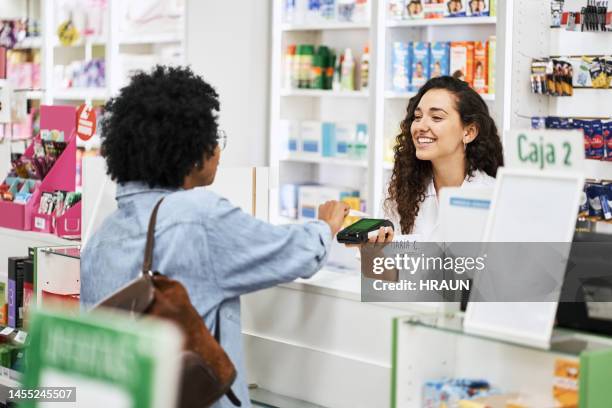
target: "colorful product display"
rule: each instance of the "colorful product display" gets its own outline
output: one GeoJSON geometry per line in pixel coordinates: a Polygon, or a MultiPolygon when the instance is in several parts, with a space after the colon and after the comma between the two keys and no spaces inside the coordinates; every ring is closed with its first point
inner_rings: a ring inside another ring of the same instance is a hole
{"type": "Polygon", "coordinates": [[[450,18],[471,17],[496,16],[496,2],[493,0],[397,0],[389,0],[387,8],[388,16],[391,20],[414,19],[427,19],[450,18]]]}
{"type": "Polygon", "coordinates": [[[491,37],[488,41],[478,42],[436,42],[432,43],[422,42],[393,42],[391,55],[392,77],[391,84],[393,91],[404,92],[408,91],[415,92],[430,78],[446,75],[451,75],[467,82],[480,93],[494,93],[495,87],[490,85],[495,72],[495,37],[491,37]]]}
{"type": "Polygon", "coordinates": [[[368,125],[363,123],[343,122],[338,123],[330,122],[306,121],[293,121],[283,120],[281,124],[281,138],[284,144],[284,152],[288,154],[302,154],[320,157],[333,157],[357,160],[367,160],[368,152],[368,125]]]}
{"type": "Polygon", "coordinates": [[[579,11],[573,11],[563,12],[564,4],[564,0],[551,0],[551,27],[558,28],[565,24],[566,31],[599,32],[607,32],[612,31],[612,12],[608,11],[609,0],[590,0],[584,1],[584,7],[579,11]]]}
{"type": "Polygon", "coordinates": [[[284,0],[284,21],[287,23],[304,24],[302,23],[315,24],[329,22],[341,22],[356,23],[369,21],[370,18],[371,6],[370,0],[284,0]]]}
{"type": "Polygon", "coordinates": [[[12,50],[7,53],[6,66],[6,76],[13,89],[41,89],[41,64],[39,52],[31,52],[23,50],[12,50]]]}
{"type": "Polygon", "coordinates": [[[105,59],[94,59],[89,61],[75,61],[66,66],[62,65],[54,65],[54,81],[61,88],[102,88],[106,86],[105,73],[105,59]]]}
{"type": "Polygon", "coordinates": [[[458,407],[460,401],[500,394],[498,390],[491,388],[490,384],[485,380],[461,379],[451,379],[445,378],[443,379],[427,381],[423,388],[423,397],[421,406],[429,408],[458,407]]]}
{"type": "Polygon", "coordinates": [[[575,129],[583,131],[584,135],[585,157],[592,160],[612,161],[612,122],[607,122],[599,120],[585,120],[569,118],[555,117],[533,117],[531,123],[533,129],[555,129],[568,130],[575,129]]]}
{"type": "Polygon", "coordinates": [[[318,206],[330,200],[346,201],[353,208],[362,211],[366,210],[365,201],[360,199],[360,192],[349,188],[314,184],[285,184],[280,186],[280,214],[285,217],[307,220],[316,219],[318,206]]]}
{"type": "Polygon", "coordinates": [[[307,44],[296,45],[290,44],[286,50],[284,65],[284,85],[286,89],[293,88],[304,89],[343,90],[350,91],[360,89],[367,89],[369,81],[369,47],[365,46],[362,54],[358,59],[349,47],[341,53],[333,50],[323,45],[317,47],[307,44]]]}

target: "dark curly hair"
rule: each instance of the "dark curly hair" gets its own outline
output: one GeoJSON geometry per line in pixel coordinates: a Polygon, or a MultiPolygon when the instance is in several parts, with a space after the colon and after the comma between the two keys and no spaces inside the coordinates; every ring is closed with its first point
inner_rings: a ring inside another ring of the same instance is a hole
{"type": "Polygon", "coordinates": [[[435,89],[445,89],[455,96],[457,110],[464,126],[474,124],[478,129],[478,135],[475,140],[468,144],[466,148],[465,173],[471,177],[476,170],[480,170],[495,178],[498,167],[503,166],[503,151],[496,124],[489,114],[487,105],[478,93],[471,88],[467,83],[449,76],[444,76],[430,79],[409,102],[405,119],[401,123],[401,134],[397,135],[394,156],[395,161],[388,189],[388,197],[385,202],[386,210],[396,212],[399,216],[402,233],[407,234],[412,232],[421,204],[424,200],[428,184],[433,176],[433,169],[430,161],[418,159],[411,133],[411,126],[415,117],[415,112],[423,96],[429,91],[435,89]]]}
{"type": "Polygon", "coordinates": [[[102,155],[106,158],[108,173],[118,184],[133,181],[145,182],[150,186],[177,188],[183,185],[184,179],[194,166],[202,166],[202,159],[211,157],[217,145],[217,113],[219,109],[218,95],[210,85],[186,67],[171,67],[157,66],[149,73],[139,73],[133,76],[129,85],[121,89],[120,94],[106,103],[104,117],[101,124],[102,138],[102,155]]]}

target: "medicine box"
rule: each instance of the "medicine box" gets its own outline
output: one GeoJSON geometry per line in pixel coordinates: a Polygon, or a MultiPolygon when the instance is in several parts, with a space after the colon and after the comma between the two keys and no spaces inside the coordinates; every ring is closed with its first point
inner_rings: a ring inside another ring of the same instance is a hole
{"type": "Polygon", "coordinates": [[[488,46],[487,42],[481,42],[479,41],[474,43],[474,89],[479,93],[484,94],[488,93],[488,46]]]}
{"type": "Polygon", "coordinates": [[[295,153],[299,152],[301,148],[300,137],[300,126],[299,122],[288,120],[281,120],[279,125],[280,137],[283,148],[283,151],[290,153],[295,153]]]}
{"type": "Polygon", "coordinates": [[[334,200],[340,201],[345,197],[351,197],[358,196],[359,193],[355,191],[341,187],[317,185],[303,185],[299,187],[298,200],[298,218],[306,220],[317,218],[318,207],[327,201],[334,200]]]}
{"type": "Polygon", "coordinates": [[[410,88],[411,92],[416,92],[426,83],[430,76],[430,47],[428,42],[414,42],[412,44],[410,57],[412,74],[410,88]]]}
{"type": "Polygon", "coordinates": [[[335,130],[336,138],[336,151],[338,157],[347,157],[349,154],[350,147],[355,143],[356,139],[356,131],[357,129],[355,123],[349,122],[341,122],[336,124],[335,130]]]}
{"type": "Polygon", "coordinates": [[[448,76],[450,68],[450,42],[432,42],[431,45],[430,78],[442,76],[448,76]]]}
{"type": "Polygon", "coordinates": [[[298,198],[299,184],[281,184],[279,191],[279,212],[281,216],[290,218],[297,219],[298,209],[298,198]]]}
{"type": "Polygon", "coordinates": [[[474,42],[452,42],[451,45],[450,70],[450,75],[458,77],[466,82],[471,86],[473,86],[473,76],[474,54],[474,42]]]}
{"type": "Polygon", "coordinates": [[[305,121],[301,123],[300,130],[300,136],[302,148],[302,152],[306,154],[321,155],[321,129],[322,127],[321,122],[315,121],[305,121]]]}

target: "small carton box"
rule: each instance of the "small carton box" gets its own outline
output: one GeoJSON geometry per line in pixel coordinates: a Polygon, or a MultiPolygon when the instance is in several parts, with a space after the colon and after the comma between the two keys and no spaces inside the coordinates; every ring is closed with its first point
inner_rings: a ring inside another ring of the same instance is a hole
{"type": "Polygon", "coordinates": [[[451,75],[463,80],[473,87],[474,47],[474,42],[452,42],[451,45],[450,70],[451,75]]]}
{"type": "Polygon", "coordinates": [[[430,76],[430,46],[428,42],[413,42],[411,49],[411,69],[412,73],[410,89],[411,91],[416,92],[426,83],[430,76]]]}
{"type": "Polygon", "coordinates": [[[302,153],[316,155],[321,155],[321,127],[322,129],[321,122],[315,121],[305,121],[301,123],[300,136],[302,149],[302,153]]]}
{"type": "Polygon", "coordinates": [[[448,76],[450,73],[450,42],[435,42],[431,44],[430,72],[430,77],[433,78],[441,76],[448,76]]]}
{"type": "Polygon", "coordinates": [[[468,0],[468,6],[467,15],[472,17],[489,16],[489,0],[468,0]]]}
{"type": "Polygon", "coordinates": [[[474,89],[479,93],[485,94],[488,93],[488,46],[487,42],[481,42],[479,41],[474,43],[474,72],[473,76],[474,80],[474,89]]]}

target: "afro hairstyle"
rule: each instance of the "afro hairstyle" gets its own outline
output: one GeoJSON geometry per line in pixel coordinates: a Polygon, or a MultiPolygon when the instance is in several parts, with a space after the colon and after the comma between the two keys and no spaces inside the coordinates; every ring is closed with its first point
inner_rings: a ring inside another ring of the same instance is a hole
{"type": "Polygon", "coordinates": [[[167,67],[158,65],[149,73],[139,73],[133,76],[129,85],[121,89],[119,95],[106,103],[101,123],[102,139],[101,151],[106,160],[108,174],[115,182],[122,183],[136,181],[145,183],[152,187],[178,188],[182,186],[185,178],[194,166],[201,167],[203,159],[208,159],[213,155],[218,144],[217,135],[217,113],[220,107],[217,92],[199,76],[195,75],[189,67],[167,67]]]}

